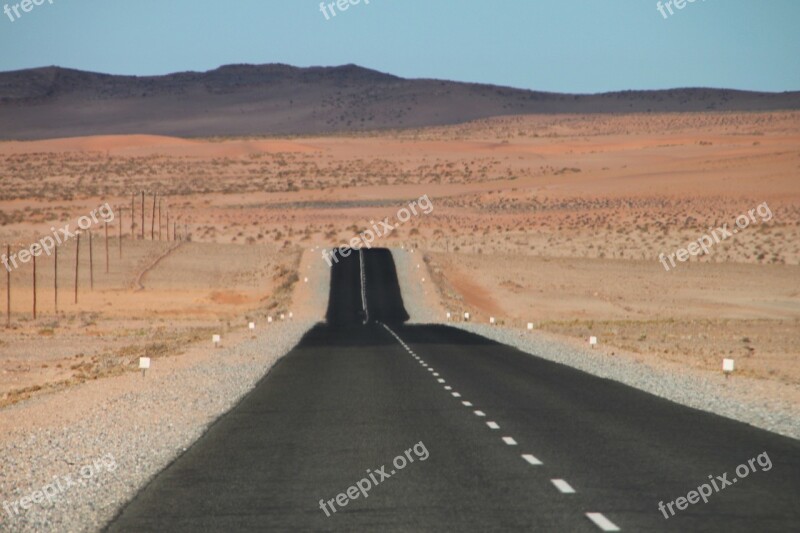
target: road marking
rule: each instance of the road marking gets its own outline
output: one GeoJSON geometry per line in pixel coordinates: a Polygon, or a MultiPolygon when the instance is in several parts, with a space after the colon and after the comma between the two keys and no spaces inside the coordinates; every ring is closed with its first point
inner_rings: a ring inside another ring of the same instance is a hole
{"type": "Polygon", "coordinates": [[[369,315],[366,296],[366,281],[364,265],[364,253],[363,249],[359,249],[360,275],[361,273],[361,286],[362,306],[365,314],[365,318],[363,322],[365,324],[369,322],[369,315]]]}
{"type": "Polygon", "coordinates": [[[603,531],[609,532],[616,531],[620,531],[619,527],[605,517],[602,513],[590,512],[585,515],[603,531]]]}
{"type": "Polygon", "coordinates": [[[530,464],[536,466],[544,464],[541,461],[531,454],[523,454],[522,457],[525,460],[530,464]]]}
{"type": "MultiPolygon", "coordinates": [[[[439,377],[439,373],[435,372],[433,368],[429,368],[427,364],[421,359],[401,340],[399,336],[392,331],[386,324],[381,323],[381,325],[395,337],[424,368],[425,366],[434,377],[439,377]]],[[[516,441],[511,437],[503,437],[503,441],[508,445],[517,445],[516,441]]],[[[532,464],[542,464],[532,456],[523,456],[532,464]]],[[[483,411],[475,410],[474,415],[481,417],[485,417],[486,415],[483,411]]],[[[488,422],[487,425],[493,429],[499,429],[499,426],[494,422],[488,422]]],[[[462,401],[462,405],[469,407],[474,406],[470,401],[462,401]]],[[[461,394],[457,392],[451,392],[451,395],[456,398],[460,398],[461,394]]],[[[443,388],[448,391],[452,390],[451,386],[448,385],[443,388]]],[[[444,379],[440,378],[436,380],[440,383],[445,383],[444,379]]]]}
{"type": "Polygon", "coordinates": [[[563,494],[573,494],[576,492],[565,480],[561,479],[551,479],[551,481],[556,488],[563,494]]]}

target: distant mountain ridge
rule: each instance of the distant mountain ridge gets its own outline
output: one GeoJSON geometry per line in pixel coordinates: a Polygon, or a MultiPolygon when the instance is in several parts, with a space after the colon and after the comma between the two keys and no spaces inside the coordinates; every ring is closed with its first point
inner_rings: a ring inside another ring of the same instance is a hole
{"type": "Polygon", "coordinates": [[[0,73],[0,139],[35,139],[104,134],[154,134],[190,137],[254,135],[303,135],[454,124],[491,116],[524,114],[800,110],[800,92],[764,93],[722,89],[687,88],[651,91],[627,91],[588,95],[559,94],[480,84],[424,79],[407,79],[353,65],[302,68],[281,64],[261,65],[228,65],[206,72],[183,72],[160,76],[129,76],[101,74],[57,67],[48,67],[0,73]]]}

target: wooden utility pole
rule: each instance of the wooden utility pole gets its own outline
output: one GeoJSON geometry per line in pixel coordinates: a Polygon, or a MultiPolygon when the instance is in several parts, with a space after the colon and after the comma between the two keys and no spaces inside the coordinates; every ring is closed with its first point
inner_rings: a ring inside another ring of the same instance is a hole
{"type": "Polygon", "coordinates": [[[104,226],[105,234],[105,263],[106,268],[105,270],[107,275],[109,272],[109,256],[108,233],[108,222],[105,222],[104,226]]]}
{"type": "Polygon", "coordinates": [[[151,240],[155,240],[155,226],[156,210],[157,194],[158,193],[154,192],[153,197],[153,206],[151,216],[151,240]]]}
{"type": "Polygon", "coordinates": [[[58,245],[54,249],[54,301],[56,316],[58,313],[58,245]]]}
{"type": "Polygon", "coordinates": [[[142,189],[141,194],[141,239],[144,240],[145,238],[145,228],[144,224],[145,216],[145,193],[142,189]]]}
{"type": "Polygon", "coordinates": [[[74,303],[77,304],[78,302],[78,288],[79,272],[79,268],[80,232],[76,232],[76,243],[75,266],[75,272],[74,295],[74,303]]]}
{"type": "Polygon", "coordinates": [[[166,215],[166,230],[167,240],[169,243],[170,239],[170,231],[169,216],[169,212],[167,208],[166,215]]]}
{"type": "Polygon", "coordinates": [[[135,240],[134,228],[135,214],[135,193],[132,193],[131,204],[131,227],[130,225],[131,232],[131,236],[132,240],[135,240]]]}
{"type": "Polygon", "coordinates": [[[161,206],[162,208],[162,200],[163,199],[159,198],[158,207],[158,238],[160,242],[162,239],[162,220],[161,216],[162,212],[161,206]]]}
{"type": "Polygon", "coordinates": [[[31,254],[32,258],[33,274],[33,311],[32,313],[34,321],[36,319],[37,303],[36,292],[36,255],[31,254]]]}
{"type": "Polygon", "coordinates": [[[88,230],[89,244],[89,248],[90,270],[90,290],[93,290],[93,249],[92,242],[93,242],[91,230],[88,230]]]}
{"type": "Polygon", "coordinates": [[[119,205],[118,209],[120,213],[118,237],[119,259],[122,259],[122,241],[123,235],[122,231],[123,221],[122,222],[123,207],[119,205]]]}
{"type": "MultiPolygon", "coordinates": [[[[10,326],[11,302],[11,279],[10,275],[11,273],[11,269],[7,267],[7,276],[6,274],[7,282],[7,314],[6,327],[9,328],[10,326]]],[[[8,261],[11,258],[10,245],[7,245],[6,250],[6,257],[8,261]]]]}

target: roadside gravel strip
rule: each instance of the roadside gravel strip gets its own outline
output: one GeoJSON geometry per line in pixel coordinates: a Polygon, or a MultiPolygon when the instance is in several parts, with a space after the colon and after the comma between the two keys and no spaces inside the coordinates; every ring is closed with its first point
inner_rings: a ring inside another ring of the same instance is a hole
{"type": "Polygon", "coordinates": [[[530,333],[494,326],[461,322],[447,324],[517,348],[522,351],[545,359],[573,367],[593,375],[617,381],[686,406],[713,413],[750,424],[756,427],[800,440],[800,412],[795,404],[775,399],[763,400],[770,397],[770,391],[776,384],[739,376],[727,379],[720,374],[700,373],[683,370],[676,365],[666,365],[662,368],[608,355],[598,350],[581,349],[548,339],[535,332],[530,333]]]}
{"type": "Polygon", "coordinates": [[[409,324],[420,324],[435,323],[443,317],[437,314],[432,308],[433,297],[427,298],[426,290],[436,291],[431,283],[425,284],[420,281],[421,277],[428,276],[425,264],[419,252],[411,253],[405,249],[392,248],[391,251],[395,261],[398,279],[400,285],[405,307],[410,317],[409,324]],[[421,269],[415,268],[418,263],[421,269]]]}
{"type": "Polygon", "coordinates": [[[202,435],[211,423],[234,406],[313,325],[312,320],[274,324],[258,329],[254,339],[248,334],[238,334],[240,341],[215,350],[209,349],[195,360],[186,355],[154,361],[155,368],[144,378],[136,373],[85,384],[60,393],[38,397],[0,411],[0,451],[3,466],[0,472],[0,531],[28,532],[39,531],[70,532],[99,530],[152,478],[202,435]],[[16,502],[54,482],[54,476],[72,476],[78,483],[57,497],[53,505],[44,500],[13,516],[1,504],[16,502]],[[78,408],[76,420],[66,420],[31,428],[15,419],[34,419],[41,412],[59,413],[78,408]],[[81,468],[103,457],[112,457],[117,467],[100,471],[88,479],[80,479],[81,468]]]}

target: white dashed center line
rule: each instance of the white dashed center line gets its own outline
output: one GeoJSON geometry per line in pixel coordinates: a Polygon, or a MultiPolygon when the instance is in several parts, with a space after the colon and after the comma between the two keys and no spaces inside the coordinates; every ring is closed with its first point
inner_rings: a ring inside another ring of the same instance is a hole
{"type": "Polygon", "coordinates": [[[619,527],[605,517],[602,513],[590,512],[585,515],[602,530],[607,532],[620,531],[619,527]]]}
{"type": "Polygon", "coordinates": [[[530,464],[536,466],[544,464],[532,454],[524,454],[523,453],[522,458],[530,464]]]}
{"type": "MultiPolygon", "coordinates": [[[[609,532],[620,531],[620,528],[612,522],[601,513],[595,512],[589,512],[584,515],[604,532],[609,532]]],[[[447,382],[439,377],[439,373],[435,372],[433,368],[429,368],[427,364],[385,324],[380,324],[395,337],[398,341],[420,364],[431,372],[433,377],[440,378],[436,381],[441,384],[447,382]]],[[[563,494],[572,494],[576,493],[575,489],[566,481],[562,479],[551,479],[551,483],[563,494]]],[[[529,465],[538,466],[543,464],[538,458],[531,454],[522,454],[521,456],[529,465]]],[[[515,446],[518,444],[512,436],[505,436],[501,438],[505,444],[511,446],[515,446]]],[[[489,421],[485,423],[491,430],[496,430],[500,429],[499,425],[493,421],[489,421]]],[[[479,417],[486,417],[486,413],[480,410],[474,410],[473,413],[479,417]]],[[[468,401],[462,401],[463,406],[472,407],[472,403],[468,401]]],[[[457,392],[451,392],[451,395],[456,398],[460,398],[461,394],[457,392]]],[[[444,390],[451,391],[452,386],[444,386],[444,390]]]]}
{"type": "Polygon", "coordinates": [[[551,481],[556,488],[563,494],[574,494],[575,490],[563,479],[552,479],[551,481]]]}

